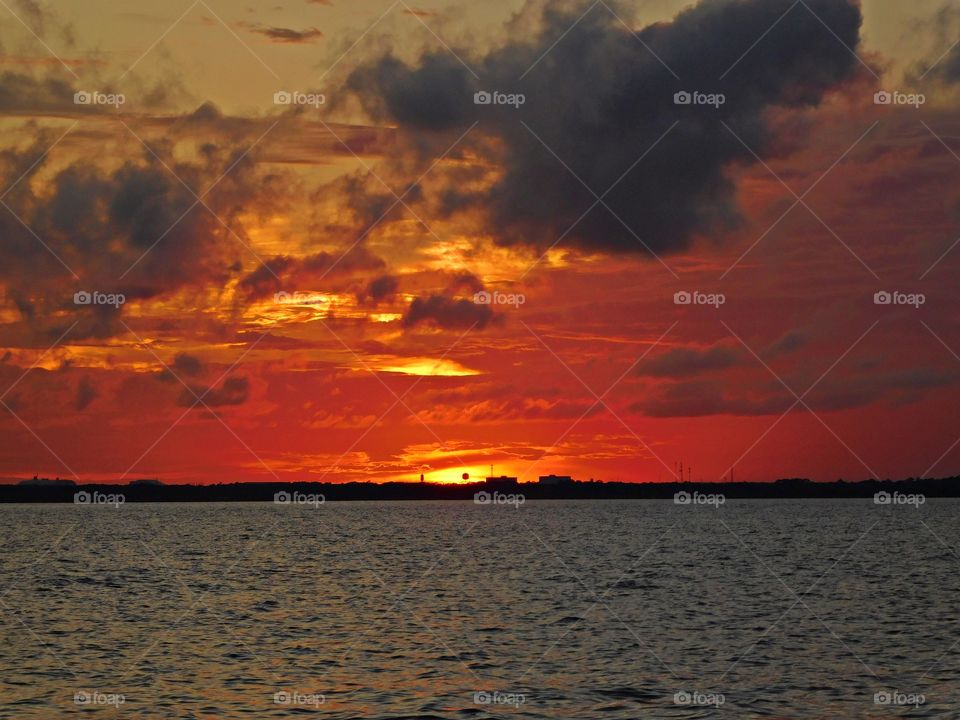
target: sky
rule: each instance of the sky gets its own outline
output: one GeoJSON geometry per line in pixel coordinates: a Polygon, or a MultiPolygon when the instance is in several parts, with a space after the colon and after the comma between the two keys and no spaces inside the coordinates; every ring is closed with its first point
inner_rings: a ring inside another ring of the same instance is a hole
{"type": "Polygon", "coordinates": [[[945,0],[711,0],[454,2],[279,0],[268,7],[225,0],[56,3],[1,0],[0,25],[0,478],[59,477],[83,481],[158,478],[165,482],[461,480],[490,474],[638,481],[697,480],[848,479],[950,476],[960,472],[960,319],[956,311],[960,231],[960,7],[945,0]]]}

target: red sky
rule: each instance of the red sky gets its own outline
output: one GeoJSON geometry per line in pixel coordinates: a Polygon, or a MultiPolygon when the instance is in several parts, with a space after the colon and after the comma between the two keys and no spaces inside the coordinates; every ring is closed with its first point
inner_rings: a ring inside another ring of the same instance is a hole
{"type": "Polygon", "coordinates": [[[693,479],[808,477],[819,480],[952,475],[960,471],[960,324],[956,313],[960,200],[960,13],[949,3],[823,0],[800,4],[743,0],[600,5],[542,2],[495,5],[283,2],[264,12],[234,2],[142,3],[135,14],[101,2],[84,12],[23,0],[0,12],[0,199],[0,477],[57,476],[81,480],[156,477],[169,482],[428,479],[447,482],[488,472],[644,481],[669,480],[681,460],[693,479]],[[474,91],[524,93],[523,106],[475,105],[474,91]],[[725,94],[719,107],[674,104],[677,90],[725,94]],[[124,294],[121,306],[76,304],[77,291],[124,294]],[[280,90],[325,96],[322,106],[274,104],[280,90]],[[75,103],[77,91],[124,96],[120,105],[75,103]],[[722,298],[722,304],[677,304],[677,292],[722,298]],[[875,103],[880,90],[899,92],[891,105],[875,103]],[[894,294],[891,304],[876,304],[877,292],[894,294]]]}

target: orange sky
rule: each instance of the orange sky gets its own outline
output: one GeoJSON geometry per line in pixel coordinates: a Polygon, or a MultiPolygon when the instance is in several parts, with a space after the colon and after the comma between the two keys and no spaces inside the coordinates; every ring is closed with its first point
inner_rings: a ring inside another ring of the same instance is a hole
{"type": "Polygon", "coordinates": [[[588,4],[540,2],[500,4],[284,2],[264,11],[233,2],[141,2],[133,12],[102,1],[76,8],[20,0],[0,9],[0,438],[0,479],[55,475],[80,480],[155,477],[171,482],[428,479],[447,482],[488,472],[644,481],[669,480],[681,460],[693,479],[806,477],[821,480],[956,474],[960,469],[960,325],[955,311],[960,167],[960,13],[944,2],[822,0],[784,12],[759,0],[588,4]],[[724,91],[722,108],[675,106],[674,90],[724,91]],[[523,107],[474,105],[474,90],[525,92],[523,107]],[[875,104],[878,89],[923,95],[923,105],[875,104]],[[123,304],[76,304],[77,291],[124,295],[123,304]],[[276,105],[276,92],[323,96],[322,105],[276,105]],[[677,304],[677,292],[722,298],[722,304],[677,304]],[[891,304],[875,304],[877,292],[899,293],[891,304]],[[102,93],[93,103],[77,104],[77,93],[102,93]]]}

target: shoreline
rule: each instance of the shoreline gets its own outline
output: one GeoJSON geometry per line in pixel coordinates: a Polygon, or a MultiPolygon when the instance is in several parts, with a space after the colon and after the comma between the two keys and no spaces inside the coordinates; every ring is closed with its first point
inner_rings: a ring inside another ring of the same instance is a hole
{"type": "MultiPolygon", "coordinates": [[[[262,483],[256,482],[203,485],[119,484],[99,483],[77,484],[36,484],[0,485],[0,503],[67,503],[84,504],[82,493],[121,496],[124,502],[284,502],[284,493],[312,497],[320,502],[397,500],[418,501],[448,500],[453,501],[473,500],[477,493],[498,493],[505,496],[522,496],[524,501],[543,500],[655,500],[672,499],[679,493],[710,496],[721,495],[727,499],[873,499],[879,493],[887,493],[897,505],[896,496],[960,497],[960,477],[938,479],[872,480],[853,482],[840,481],[819,483],[801,479],[780,480],[771,482],[698,482],[646,483],[576,481],[562,485],[546,485],[534,482],[508,484],[480,482],[447,485],[427,483],[262,483]]],[[[294,497],[291,504],[302,504],[294,497]]]]}

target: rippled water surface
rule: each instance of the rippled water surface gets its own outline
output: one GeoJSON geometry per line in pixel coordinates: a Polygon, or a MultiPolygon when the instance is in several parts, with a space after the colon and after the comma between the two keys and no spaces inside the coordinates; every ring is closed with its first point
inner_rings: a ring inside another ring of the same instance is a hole
{"type": "Polygon", "coordinates": [[[729,501],[719,509],[650,501],[528,502],[519,508],[461,503],[328,503],[318,508],[247,504],[127,504],[119,508],[54,505],[0,505],[3,551],[0,581],[0,718],[102,717],[167,718],[319,717],[330,718],[813,718],[960,717],[959,501],[929,500],[920,507],[876,506],[867,501],[804,501],[729,501]]]}

